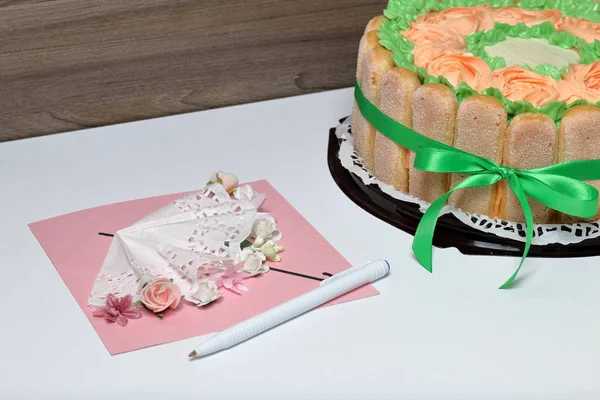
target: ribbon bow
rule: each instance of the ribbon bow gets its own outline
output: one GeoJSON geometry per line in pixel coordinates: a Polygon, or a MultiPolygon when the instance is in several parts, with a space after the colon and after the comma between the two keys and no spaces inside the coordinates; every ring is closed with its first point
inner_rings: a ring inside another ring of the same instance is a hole
{"type": "Polygon", "coordinates": [[[357,82],[355,86],[355,97],[358,107],[364,118],[386,137],[416,153],[414,167],[425,171],[443,173],[457,173],[470,175],[431,204],[423,216],[416,230],[412,248],[420,264],[428,271],[432,272],[432,247],[435,228],[440,212],[453,192],[462,188],[489,186],[507,178],[510,187],[515,194],[523,209],[526,222],[526,243],[520,263],[516,271],[500,288],[507,288],[516,279],[530,248],[533,236],[533,216],[526,196],[528,196],[560,212],[584,218],[591,218],[596,215],[598,207],[598,190],[580,180],[600,180],[600,160],[587,160],[566,162],[543,168],[528,170],[520,170],[500,165],[489,159],[471,154],[425,137],[397,122],[383,113],[364,96],[357,82]]]}

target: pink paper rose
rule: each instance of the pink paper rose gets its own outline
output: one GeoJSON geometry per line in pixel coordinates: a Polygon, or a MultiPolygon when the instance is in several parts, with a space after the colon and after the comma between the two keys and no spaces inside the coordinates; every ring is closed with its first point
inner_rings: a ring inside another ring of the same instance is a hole
{"type": "Polygon", "coordinates": [[[587,20],[578,18],[566,17],[559,26],[559,30],[567,32],[575,36],[582,38],[589,43],[593,43],[595,39],[600,41],[600,23],[593,23],[587,20]]]}
{"type": "Polygon", "coordinates": [[[491,78],[493,86],[499,89],[504,95],[508,99],[515,101],[521,100],[530,102],[535,106],[541,106],[553,101],[557,101],[560,97],[556,81],[551,78],[517,66],[512,66],[493,71],[491,78]]]}
{"type": "Polygon", "coordinates": [[[164,311],[168,308],[175,309],[179,305],[181,298],[181,292],[178,286],[170,280],[166,278],[160,278],[145,285],[140,292],[141,300],[144,306],[155,313],[160,313],[164,311]]]}
{"type": "Polygon", "coordinates": [[[600,60],[591,64],[585,65],[580,64],[576,65],[570,65],[568,73],[564,75],[562,80],[558,81],[558,85],[561,96],[561,100],[565,101],[569,103],[578,100],[583,99],[593,103],[600,101],[600,60]]]}
{"type": "Polygon", "coordinates": [[[417,20],[417,22],[435,24],[447,29],[451,29],[465,36],[473,32],[482,30],[486,31],[494,28],[494,20],[490,12],[492,8],[484,6],[478,6],[474,7],[456,7],[447,9],[441,12],[433,12],[422,15],[417,20]]]}

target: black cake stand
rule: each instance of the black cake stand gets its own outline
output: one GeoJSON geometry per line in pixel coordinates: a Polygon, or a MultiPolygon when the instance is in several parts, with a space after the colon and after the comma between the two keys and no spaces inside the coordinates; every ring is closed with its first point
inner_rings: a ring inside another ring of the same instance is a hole
{"type": "MultiPolygon", "coordinates": [[[[414,236],[422,215],[417,204],[405,202],[391,197],[381,191],[377,185],[366,185],[357,177],[343,167],[337,155],[340,148],[340,142],[336,136],[334,127],[329,130],[328,164],[332,177],[341,190],[354,202],[366,211],[378,218],[414,236]]],[[[521,256],[524,248],[524,243],[474,229],[466,225],[451,214],[445,214],[439,218],[435,232],[433,244],[441,248],[456,247],[462,254],[473,255],[521,256]]],[[[586,239],[579,243],[566,245],[560,244],[532,245],[528,255],[532,257],[583,257],[600,255],[600,238],[586,239]]],[[[571,230],[570,226],[561,226],[561,229],[571,230]]],[[[523,237],[525,232],[519,232],[523,237]]]]}

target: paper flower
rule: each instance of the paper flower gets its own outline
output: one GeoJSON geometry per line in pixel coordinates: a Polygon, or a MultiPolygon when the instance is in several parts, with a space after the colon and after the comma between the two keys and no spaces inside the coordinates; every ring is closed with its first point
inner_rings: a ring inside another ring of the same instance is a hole
{"type": "Polygon", "coordinates": [[[281,238],[281,234],[276,228],[275,219],[271,216],[265,214],[263,217],[256,220],[252,228],[252,234],[255,238],[254,247],[261,247],[266,241],[270,239],[277,240],[281,238]]]}
{"type": "Polygon", "coordinates": [[[238,186],[239,181],[238,177],[234,174],[221,171],[216,171],[210,178],[208,184],[218,183],[222,185],[228,193],[232,193],[234,189],[238,186]]]}
{"type": "Polygon", "coordinates": [[[217,277],[214,281],[217,286],[222,287],[235,293],[240,294],[249,290],[242,282],[244,279],[251,276],[246,273],[240,272],[238,270],[240,266],[232,265],[227,268],[223,274],[217,277]]]}
{"type": "Polygon", "coordinates": [[[270,239],[257,250],[264,255],[269,260],[278,262],[282,259],[278,253],[284,251],[284,247],[279,245],[270,239]]]}
{"type": "Polygon", "coordinates": [[[141,312],[132,305],[132,298],[130,294],[123,297],[119,298],[112,294],[108,294],[106,302],[106,306],[96,308],[92,315],[95,317],[105,318],[108,322],[116,322],[122,326],[126,326],[129,319],[138,319],[142,317],[141,312]]]}
{"type": "Polygon", "coordinates": [[[241,185],[243,186],[239,186],[233,191],[233,195],[236,200],[247,200],[251,201],[255,198],[257,194],[254,190],[250,185],[241,185]]]}
{"type": "Polygon", "coordinates": [[[219,298],[221,294],[218,290],[218,285],[214,281],[208,280],[203,280],[192,287],[189,292],[188,296],[192,302],[194,302],[198,306],[203,306],[208,304],[214,301],[219,298]]]}
{"type": "Polygon", "coordinates": [[[182,296],[179,287],[170,280],[166,278],[159,278],[143,286],[143,287],[140,293],[142,304],[151,311],[155,313],[157,316],[162,317],[162,312],[168,308],[175,309],[179,304],[182,296]]]}
{"type": "Polygon", "coordinates": [[[269,270],[268,266],[263,264],[266,260],[266,256],[262,253],[251,247],[247,247],[237,254],[234,260],[235,265],[243,264],[242,268],[239,271],[245,272],[252,276],[267,272],[269,270]]]}

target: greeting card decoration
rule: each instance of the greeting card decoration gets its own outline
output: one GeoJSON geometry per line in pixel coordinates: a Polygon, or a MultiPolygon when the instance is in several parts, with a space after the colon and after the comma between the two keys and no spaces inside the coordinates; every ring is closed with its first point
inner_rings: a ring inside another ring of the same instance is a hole
{"type": "Polygon", "coordinates": [[[181,300],[190,302],[198,306],[204,306],[220,298],[224,289],[241,295],[249,290],[243,280],[268,272],[267,259],[276,262],[281,260],[279,253],[285,249],[275,242],[283,237],[277,228],[275,216],[259,211],[266,196],[258,193],[249,185],[238,186],[238,178],[231,173],[219,172],[214,174],[202,190],[174,201],[130,226],[116,232],[101,269],[97,277],[88,302],[99,310],[95,315],[119,322],[122,327],[126,325],[127,310],[119,312],[117,296],[121,296],[128,301],[143,307],[160,317],[170,310],[178,308],[181,300]]]}
{"type": "MultiPolygon", "coordinates": [[[[350,268],[351,264],[266,180],[249,183],[255,192],[266,195],[258,211],[276,220],[275,230],[267,229],[261,233],[259,227],[270,224],[263,223],[254,225],[256,237],[252,233],[250,241],[261,250],[251,252],[269,253],[268,248],[255,241],[262,235],[265,242],[272,240],[279,246],[285,246],[285,252],[279,253],[281,261],[275,262],[265,258],[262,268],[268,267],[268,273],[261,273],[241,280],[229,271],[219,281],[203,280],[198,285],[198,290],[186,292],[193,302],[181,300],[175,309],[167,308],[162,319],[155,317],[153,312],[140,306],[136,309],[143,315],[139,320],[127,317],[128,323],[125,329],[107,318],[93,317],[94,312],[109,305],[101,300],[90,306],[91,292],[117,232],[137,224],[148,216],[190,195],[190,193],[177,193],[126,201],[82,210],[32,223],[29,226],[88,321],[111,354],[117,354],[220,331],[315,289],[324,279],[350,268]],[[241,291],[241,295],[227,288],[230,283],[241,291]],[[241,290],[241,284],[247,287],[247,292],[241,290]],[[279,239],[279,230],[285,234],[279,239]],[[205,302],[207,306],[196,306],[205,302]]],[[[375,295],[379,292],[371,285],[366,285],[329,302],[327,306],[375,295]]],[[[257,268],[258,264],[248,263],[247,268],[257,268]]],[[[106,285],[106,291],[111,292],[111,285],[106,285]]],[[[112,293],[120,299],[126,296],[112,293]]],[[[240,259],[245,257],[240,250],[240,259]]]]}

